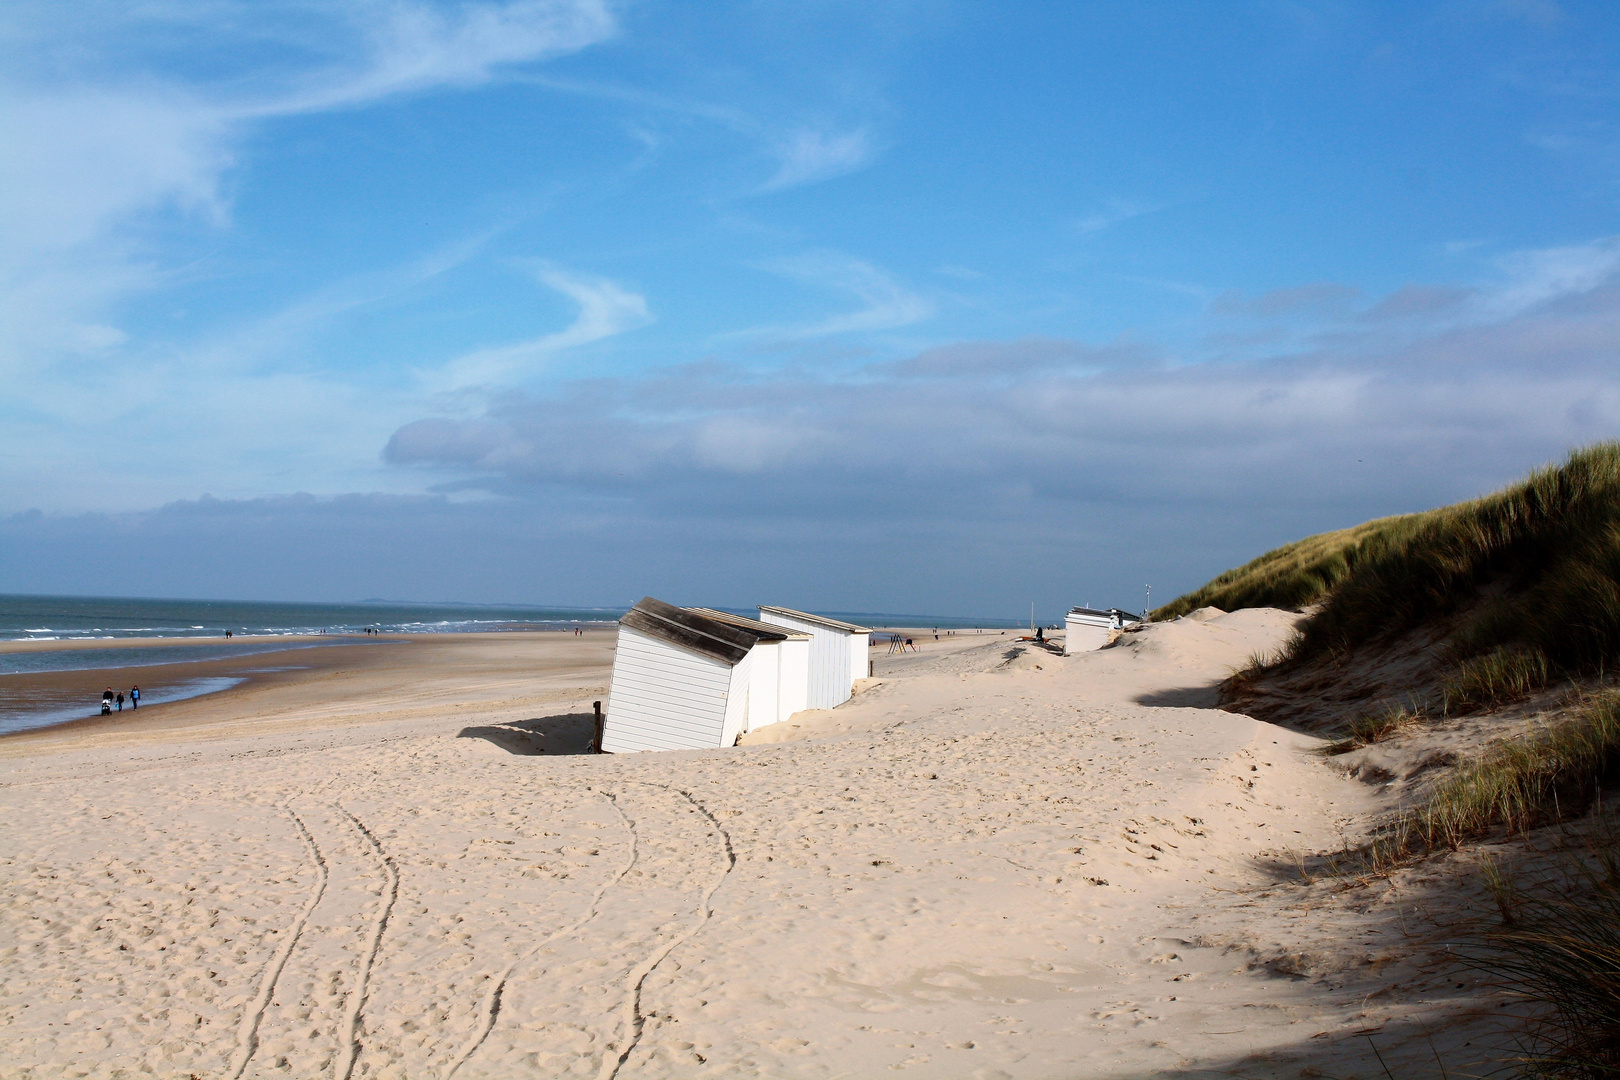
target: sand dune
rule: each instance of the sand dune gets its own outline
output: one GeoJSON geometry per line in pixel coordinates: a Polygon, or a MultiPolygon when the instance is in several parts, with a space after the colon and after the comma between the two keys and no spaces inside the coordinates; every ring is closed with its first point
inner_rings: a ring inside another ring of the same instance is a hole
{"type": "Polygon", "coordinates": [[[1480,1002],[1475,988],[1435,975],[1409,936],[1422,917],[1411,891],[1288,885],[1293,852],[1336,848],[1367,821],[1377,795],[1313,753],[1314,739],[1204,705],[1217,679],[1287,634],[1291,615],[1245,612],[1155,626],[1097,654],[1065,658],[1002,638],[949,637],[913,656],[876,658],[876,680],[840,710],[801,716],[739,749],[616,757],[581,755],[591,697],[606,680],[606,646],[521,634],[423,652],[406,689],[360,672],[194,702],[182,729],[100,734],[92,730],[6,743],[0,783],[9,838],[0,942],[5,974],[0,1059],[8,1076],[515,1076],[1066,1077],[1239,1070],[1244,1075],[1383,1075],[1361,1032],[1372,1031],[1391,1067],[1421,1073],[1432,1063],[1424,1023],[1453,1064],[1477,1030],[1455,1020],[1480,1002]]]}

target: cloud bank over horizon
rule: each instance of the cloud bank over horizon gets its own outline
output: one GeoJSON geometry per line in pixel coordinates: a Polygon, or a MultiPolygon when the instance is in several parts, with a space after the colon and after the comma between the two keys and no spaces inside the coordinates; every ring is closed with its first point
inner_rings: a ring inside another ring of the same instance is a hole
{"type": "Polygon", "coordinates": [[[1030,602],[1136,604],[1146,582],[1164,599],[1270,547],[1312,532],[1468,498],[1620,429],[1620,246],[1608,86],[1620,23],[1601,5],[1564,4],[1556,20],[1381,12],[1346,20],[1308,4],[1286,20],[1259,3],[1221,20],[1188,3],[1161,19],[1046,12],[995,17],[970,6],[691,9],[582,0],[352,2],[322,8],[224,3],[197,10],[21,3],[1,17],[0,133],[14,149],[0,173],[0,590],[316,599],[373,596],[595,604],[657,594],[697,602],[1016,616],[1030,602]]]}

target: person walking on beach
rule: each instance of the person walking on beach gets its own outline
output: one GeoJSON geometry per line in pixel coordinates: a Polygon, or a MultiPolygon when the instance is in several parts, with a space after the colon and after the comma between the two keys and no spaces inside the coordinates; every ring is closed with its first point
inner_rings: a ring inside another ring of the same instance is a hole
{"type": "Polygon", "coordinates": [[[101,711],[102,715],[107,715],[111,713],[112,709],[113,692],[110,687],[104,690],[101,701],[101,711]]]}
{"type": "Polygon", "coordinates": [[[123,692],[118,692],[116,696],[117,711],[122,711],[125,698],[123,692]]]}
{"type": "Polygon", "coordinates": [[[138,708],[140,693],[138,686],[133,686],[130,692],[130,700],[132,709],[138,708]]]}

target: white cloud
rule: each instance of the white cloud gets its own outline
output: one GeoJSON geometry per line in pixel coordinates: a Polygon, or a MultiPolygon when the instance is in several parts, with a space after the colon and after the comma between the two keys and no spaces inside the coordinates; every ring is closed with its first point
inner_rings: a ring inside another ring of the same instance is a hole
{"type": "Polygon", "coordinates": [[[862,303],[863,307],[805,324],[756,328],[729,336],[753,336],[799,338],[821,337],[856,332],[875,332],[910,326],[932,317],[936,310],[934,301],[905,287],[892,275],[867,261],[831,252],[819,252],[762,264],[763,269],[823,288],[851,295],[862,303]]]}
{"type": "MultiPolygon", "coordinates": [[[[392,96],[490,81],[515,66],[583,48],[615,32],[603,0],[527,0],[449,5],[366,0],[319,5],[218,0],[199,4],[81,5],[19,3],[0,9],[0,34],[11,62],[0,84],[0,369],[8,390],[0,404],[7,454],[27,453],[47,464],[6,473],[3,496],[27,505],[140,505],[205,482],[220,490],[276,490],[311,475],[330,483],[380,483],[374,456],[407,398],[325,372],[273,370],[310,332],[338,314],[443,272],[483,242],[477,236],[404,268],[344,279],[275,314],[212,340],[177,347],[129,337],[117,314],[123,302],[183,274],[143,238],[176,235],[175,219],[217,230],[230,227],[230,182],[244,138],[279,116],[361,106],[392,96]],[[167,438],[141,440],[140,462],[132,461],[121,426],[162,422],[167,438]],[[213,77],[199,57],[232,57],[227,76],[213,77]]],[[[560,274],[551,283],[581,300],[582,319],[544,347],[559,348],[603,331],[604,320],[624,324],[642,301],[560,274]]]]}
{"type": "Polygon", "coordinates": [[[422,376],[423,387],[436,393],[517,380],[537,374],[537,367],[563,350],[596,342],[643,326],[654,320],[644,297],[606,278],[570,272],[537,260],[527,267],[539,282],[567,296],[579,306],[575,319],[564,329],[513,344],[469,352],[422,376]]]}
{"type": "Polygon", "coordinates": [[[1125,200],[1109,200],[1101,206],[1075,220],[1075,227],[1083,233],[1091,233],[1103,231],[1121,222],[1158,211],[1163,207],[1156,204],[1146,204],[1125,200]]]}
{"type": "Polygon", "coordinates": [[[350,23],[365,43],[365,60],[306,77],[300,90],[246,109],[247,115],[280,115],[362,105],[387,97],[442,86],[466,86],[489,81],[500,66],[535,61],[579,50],[608,38],[616,31],[615,21],[602,0],[514,0],[506,4],[464,3],[449,13],[428,4],[363,5],[348,11],[350,23]]]}
{"type": "Polygon", "coordinates": [[[763,190],[771,191],[806,185],[854,172],[868,164],[875,152],[869,132],[862,128],[840,133],[809,129],[796,131],[779,141],[775,149],[780,162],[777,172],[764,186],[763,190]]]}
{"type": "Polygon", "coordinates": [[[489,80],[500,67],[576,51],[615,32],[613,20],[600,0],[518,0],[505,4],[463,4],[447,12],[420,3],[272,4],[97,6],[81,19],[56,18],[60,5],[17,5],[0,29],[24,48],[0,90],[0,311],[13,316],[0,331],[0,365],[13,369],[36,348],[80,349],[80,341],[108,342],[104,310],[120,297],[157,283],[162,274],[129,236],[131,224],[164,212],[180,212],[220,228],[230,221],[225,179],[237,160],[237,145],[254,124],[275,116],[368,104],[388,96],[489,80]],[[166,51],[198,49],[277,56],[227,83],[182,80],[161,60],[166,51]]]}
{"type": "MultiPolygon", "coordinates": [[[[1241,507],[1326,527],[1475,494],[1583,442],[1620,436],[1620,396],[1612,380],[1620,349],[1620,266],[1602,276],[1603,243],[1510,259],[1525,271],[1490,289],[1410,286],[1346,311],[1347,295],[1330,286],[1306,286],[1243,302],[1266,318],[1316,311],[1357,329],[1292,351],[1274,347],[1246,362],[1196,362],[1129,339],[1102,345],[1048,338],[950,344],[851,373],[790,364],[763,376],[715,365],[584,383],[542,398],[508,397],[467,420],[431,420],[403,426],[388,443],[387,460],[518,497],[542,491],[627,500],[651,518],[746,520],[785,529],[797,521],[887,522],[893,529],[918,530],[969,519],[1007,530],[1037,519],[1057,529],[1099,513],[1189,521],[1241,507]],[[603,429],[616,433],[607,447],[589,437],[603,429]]],[[[821,256],[792,269],[816,282],[862,278],[849,261],[821,256]]]]}
{"type": "Polygon", "coordinates": [[[1506,281],[1480,296],[1481,313],[1489,317],[1507,317],[1558,297],[1587,292],[1612,279],[1620,268],[1620,237],[1612,237],[1591,243],[1533,250],[1511,254],[1497,261],[1506,281]]]}

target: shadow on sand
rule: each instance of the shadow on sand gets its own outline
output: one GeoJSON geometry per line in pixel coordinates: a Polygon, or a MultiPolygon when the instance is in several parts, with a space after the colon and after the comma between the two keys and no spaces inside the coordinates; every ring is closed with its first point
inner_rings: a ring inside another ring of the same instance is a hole
{"type": "Polygon", "coordinates": [[[569,755],[590,753],[594,732],[594,713],[584,712],[533,718],[499,725],[468,727],[461,730],[456,737],[482,739],[514,755],[569,755]]]}
{"type": "Polygon", "coordinates": [[[1432,1025],[1420,1021],[1392,1022],[1361,1029],[1350,1025],[1307,1037],[1295,1046],[1243,1055],[1197,1067],[1152,1072],[1156,1080],[1293,1080],[1297,1078],[1335,1078],[1339,1080],[1388,1080],[1389,1076],[1423,1080],[1449,1080],[1509,1073],[1511,1064],[1522,1060],[1523,1051],[1510,1027],[1510,1014],[1503,1016],[1504,1026],[1496,1030],[1476,1024],[1459,1025],[1437,1018],[1432,1025]]]}
{"type": "Polygon", "coordinates": [[[1204,686],[1174,687],[1157,690],[1142,694],[1132,699],[1136,704],[1153,707],[1215,709],[1219,704],[1219,683],[1204,686]]]}

